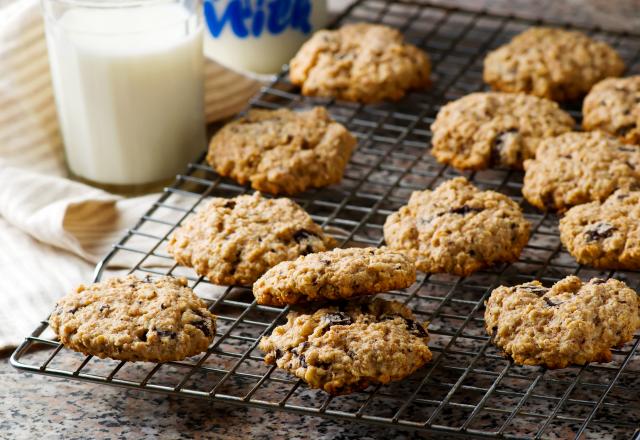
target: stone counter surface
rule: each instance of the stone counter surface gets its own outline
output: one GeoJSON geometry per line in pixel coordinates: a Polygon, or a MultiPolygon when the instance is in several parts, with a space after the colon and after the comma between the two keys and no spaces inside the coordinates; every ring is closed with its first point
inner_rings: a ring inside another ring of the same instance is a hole
{"type": "Polygon", "coordinates": [[[209,404],[201,400],[183,398],[22,373],[12,368],[7,356],[0,358],[0,439],[15,440],[90,439],[134,439],[151,438],[174,439],[306,439],[361,440],[381,438],[402,440],[412,438],[430,439],[434,437],[404,431],[381,428],[347,422],[325,420],[317,417],[303,416],[216,404],[209,404]]]}

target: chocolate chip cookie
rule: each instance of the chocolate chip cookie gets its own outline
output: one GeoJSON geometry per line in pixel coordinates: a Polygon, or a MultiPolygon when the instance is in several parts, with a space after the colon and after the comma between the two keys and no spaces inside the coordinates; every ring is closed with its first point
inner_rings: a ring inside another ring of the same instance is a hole
{"type": "Polygon", "coordinates": [[[396,301],[366,298],[334,305],[327,305],[315,311],[297,310],[289,312],[286,324],[276,328],[270,336],[262,338],[258,347],[266,353],[265,362],[286,370],[305,381],[312,388],[318,388],[334,395],[346,394],[364,389],[371,384],[383,384],[403,379],[431,360],[432,356],[427,344],[429,337],[425,326],[418,322],[407,307],[396,301]]]}
{"type": "Polygon", "coordinates": [[[596,84],[585,98],[583,105],[583,127],[588,130],[600,130],[608,133],[627,143],[640,144],[640,75],[624,78],[608,78],[596,84]]]}
{"type": "Polygon", "coordinates": [[[572,206],[593,201],[602,201],[619,188],[635,189],[640,183],[640,147],[624,144],[617,139],[601,132],[572,132],[544,140],[540,145],[535,159],[524,161],[525,174],[522,192],[528,202],[542,210],[557,210],[562,212],[572,206]]]}
{"type": "Polygon", "coordinates": [[[363,295],[369,295],[410,286],[416,279],[416,272],[413,262],[400,253],[383,248],[348,248],[316,253],[300,257],[293,261],[285,261],[272,268],[256,281],[253,287],[253,293],[259,304],[277,305],[294,304],[307,301],[338,300],[363,295]]]}
{"type": "Polygon", "coordinates": [[[460,169],[482,169],[494,165],[521,169],[524,160],[533,158],[540,141],[545,138],[558,135],[570,131],[575,124],[574,120],[553,101],[528,95],[493,92],[486,93],[474,93],[447,104],[440,110],[435,121],[431,126],[433,135],[431,152],[439,162],[451,165],[460,169]]]}
{"type": "Polygon", "coordinates": [[[65,347],[88,355],[119,360],[159,362],[176,361],[192,356],[207,350],[215,335],[215,317],[187,285],[186,279],[164,277],[142,280],[133,275],[115,278],[85,286],[81,285],[73,292],[60,299],[49,319],[49,324],[65,347]]]}
{"type": "Polygon", "coordinates": [[[640,191],[618,190],[603,202],[595,202],[579,205],[570,209],[560,221],[560,237],[563,244],[579,263],[601,269],[619,269],[636,270],[640,269],[640,191]]]}
{"type": "Polygon", "coordinates": [[[269,199],[257,193],[229,199],[215,197],[204,207],[186,219],[184,223],[173,232],[169,239],[167,250],[180,264],[194,268],[198,275],[205,276],[214,284],[225,285],[250,285],[268,269],[283,261],[294,259],[301,255],[324,251],[333,248],[336,243],[334,239],[324,234],[323,231],[299,205],[287,198],[269,199]]]}
{"type": "Polygon", "coordinates": [[[492,191],[480,191],[464,178],[460,177],[445,182],[434,190],[415,191],[407,204],[388,217],[384,226],[384,238],[389,247],[402,252],[416,260],[416,265],[419,270],[432,273],[444,272],[462,276],[466,276],[482,268],[501,262],[516,261],[528,240],[530,227],[517,203],[505,195],[492,191]]]}
{"type": "Polygon", "coordinates": [[[423,51],[412,45],[405,43],[402,34],[396,30],[386,26],[364,23],[343,25],[339,30],[321,30],[315,33],[302,47],[290,63],[290,78],[292,83],[301,86],[303,95],[330,97],[367,103],[385,100],[397,100],[404,96],[408,90],[424,88],[429,84],[430,66],[429,58],[423,51]]]}
{"type": "Polygon", "coordinates": [[[516,36],[507,44],[489,53],[484,60],[484,81],[494,89],[507,92],[522,92],[558,101],[576,99],[587,93],[593,85],[604,78],[621,75],[625,67],[623,61],[614,49],[607,44],[590,38],[581,32],[545,27],[533,27],[516,36]]]}
{"type": "Polygon", "coordinates": [[[618,347],[631,340],[636,330],[640,327],[639,302],[637,293],[620,281],[612,279],[604,280],[595,278],[585,284],[576,276],[569,276],[548,289],[536,281],[512,287],[502,286],[494,290],[486,303],[485,327],[495,345],[499,347],[517,363],[527,365],[543,365],[549,368],[564,368],[573,364],[582,365],[589,362],[610,362],[612,358],[611,347],[618,347]]]}
{"type": "Polygon", "coordinates": [[[220,175],[232,178],[241,184],[250,183],[254,189],[273,194],[295,194],[311,188],[323,187],[340,182],[349,159],[356,145],[356,140],[344,126],[332,120],[324,107],[316,107],[310,110],[295,112],[285,108],[274,110],[250,110],[248,114],[226,125],[212,138],[206,160],[220,175]]]}

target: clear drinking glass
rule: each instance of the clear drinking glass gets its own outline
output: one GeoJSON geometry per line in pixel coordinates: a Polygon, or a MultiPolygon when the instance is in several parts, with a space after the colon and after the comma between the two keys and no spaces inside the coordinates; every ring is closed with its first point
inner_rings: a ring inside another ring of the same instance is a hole
{"type": "Polygon", "coordinates": [[[68,167],[72,176],[112,191],[128,193],[150,188],[173,177],[205,147],[203,31],[201,0],[42,0],[53,85],[68,167]]]}

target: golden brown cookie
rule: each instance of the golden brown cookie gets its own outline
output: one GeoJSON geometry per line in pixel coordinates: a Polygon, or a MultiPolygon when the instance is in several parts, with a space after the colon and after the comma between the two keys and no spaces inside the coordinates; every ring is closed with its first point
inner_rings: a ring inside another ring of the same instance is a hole
{"type": "Polygon", "coordinates": [[[212,138],[206,160],[220,175],[232,178],[241,184],[250,183],[254,189],[273,194],[296,194],[311,188],[323,187],[340,182],[349,159],[356,145],[356,140],[344,126],[332,120],[324,107],[316,107],[310,110],[295,112],[285,108],[274,110],[250,110],[248,114],[226,125],[212,138]]]}
{"type": "Polygon", "coordinates": [[[517,203],[505,195],[492,191],[480,191],[463,177],[458,177],[442,184],[434,190],[417,191],[412,194],[408,204],[388,217],[384,226],[385,241],[390,248],[404,253],[416,261],[416,266],[421,271],[435,273],[444,272],[464,276],[499,262],[509,262],[517,260],[521,251],[528,241],[530,227],[517,203]]]}
{"type": "Polygon", "coordinates": [[[621,75],[625,67],[623,61],[614,49],[607,44],[590,38],[581,32],[547,27],[533,27],[518,35],[507,44],[489,53],[484,60],[484,81],[494,89],[506,92],[522,92],[558,101],[577,99],[587,93],[593,85],[604,78],[621,75]]]}
{"type": "Polygon", "coordinates": [[[292,260],[301,255],[328,250],[337,245],[334,239],[326,235],[323,231],[299,205],[287,198],[270,199],[264,197],[259,193],[229,199],[214,198],[205,206],[189,217],[170,235],[167,250],[180,264],[194,268],[198,275],[205,276],[214,284],[225,285],[250,285],[270,268],[283,261],[292,260]]]}
{"type": "Polygon", "coordinates": [[[304,309],[289,312],[286,324],[277,327],[270,336],[262,338],[258,347],[266,353],[265,362],[286,370],[305,381],[312,388],[318,388],[334,395],[346,394],[364,389],[371,384],[383,384],[403,379],[431,360],[432,356],[427,344],[429,337],[425,326],[418,322],[407,307],[398,302],[379,299],[365,298],[335,305],[327,305],[315,311],[304,309]]]}
{"type": "Polygon", "coordinates": [[[424,88],[429,84],[430,64],[428,56],[415,46],[405,43],[402,34],[396,30],[387,26],[364,23],[343,25],[339,30],[322,30],[315,33],[302,47],[290,63],[290,78],[292,83],[301,86],[303,95],[330,97],[367,103],[385,100],[397,100],[404,96],[408,90],[424,88]]]}
{"type": "Polygon", "coordinates": [[[82,284],[73,292],[60,299],[49,320],[50,325],[65,347],[90,355],[118,360],[159,362],[178,361],[207,350],[215,335],[215,317],[187,285],[186,280],[169,277],[141,280],[132,274],[125,277],[113,278],[86,286],[82,284]]]}
{"type": "Polygon", "coordinates": [[[614,279],[604,280],[595,278],[585,284],[576,276],[569,276],[548,289],[536,281],[512,287],[502,286],[494,290],[486,303],[485,318],[485,327],[495,345],[499,347],[517,363],[527,365],[543,365],[549,368],[563,368],[573,364],[582,365],[589,362],[610,362],[612,358],[611,347],[618,347],[631,340],[640,323],[638,294],[622,282],[614,279]]]}
{"type": "Polygon", "coordinates": [[[442,107],[431,127],[433,135],[431,152],[439,162],[451,165],[460,169],[482,169],[494,165],[521,169],[523,161],[534,157],[538,146],[542,139],[570,131],[575,124],[574,120],[553,101],[528,95],[493,92],[486,92],[467,95],[442,107]]]}
{"type": "Polygon", "coordinates": [[[640,144],[640,75],[624,78],[608,78],[596,84],[585,98],[583,104],[583,127],[587,130],[600,130],[608,133],[627,143],[640,144]]]}
{"type": "Polygon", "coordinates": [[[282,262],[265,273],[253,286],[253,293],[259,304],[277,305],[294,304],[307,301],[334,300],[344,299],[362,295],[370,295],[394,289],[400,289],[412,285],[416,279],[416,271],[413,262],[400,253],[384,248],[348,248],[310,254],[291,261],[282,262]]]}
{"type": "Polygon", "coordinates": [[[563,244],[579,263],[602,269],[617,269],[640,270],[640,191],[618,190],[603,202],[595,202],[579,205],[570,209],[560,221],[560,237],[563,244]]]}
{"type": "Polygon", "coordinates": [[[640,183],[640,147],[624,144],[616,138],[597,132],[572,132],[544,140],[539,147],[535,159],[524,161],[525,172],[524,183],[522,191],[528,202],[542,210],[558,210],[562,212],[572,206],[593,201],[602,201],[619,188],[635,189],[640,183]]]}

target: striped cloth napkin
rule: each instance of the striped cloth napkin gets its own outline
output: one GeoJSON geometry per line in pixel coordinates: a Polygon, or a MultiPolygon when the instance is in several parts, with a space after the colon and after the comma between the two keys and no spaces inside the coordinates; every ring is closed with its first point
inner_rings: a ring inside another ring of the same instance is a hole
{"type": "MultiPolygon", "coordinates": [[[[147,210],[157,195],[125,199],[68,179],[64,163],[63,147],[58,125],[50,78],[42,17],[38,0],[0,0],[0,241],[2,248],[0,252],[0,351],[16,346],[34,329],[38,321],[46,317],[58,297],[68,292],[78,283],[90,281],[95,264],[139,217],[147,210]]],[[[207,61],[205,69],[205,107],[208,122],[232,115],[244,107],[249,99],[261,86],[257,81],[226,69],[215,62],[207,61]]]]}

